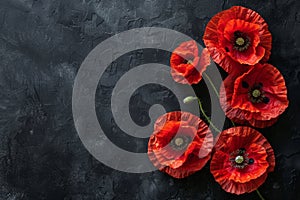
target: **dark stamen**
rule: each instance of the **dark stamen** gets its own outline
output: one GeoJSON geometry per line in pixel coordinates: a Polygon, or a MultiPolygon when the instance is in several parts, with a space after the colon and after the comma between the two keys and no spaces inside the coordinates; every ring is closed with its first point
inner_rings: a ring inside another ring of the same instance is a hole
{"type": "Polygon", "coordinates": [[[248,164],[253,164],[254,163],[254,159],[252,158],[250,158],[248,162],[248,164]]]}
{"type": "Polygon", "coordinates": [[[263,85],[260,81],[258,84],[258,87],[259,89],[263,87],[263,85]]]}
{"type": "Polygon", "coordinates": [[[225,47],[225,51],[228,52],[229,52],[229,48],[227,47],[225,47]]]}
{"type": "Polygon", "coordinates": [[[244,88],[248,88],[249,86],[249,84],[247,82],[243,81],[242,82],[242,87],[244,88]]]}
{"type": "Polygon", "coordinates": [[[270,99],[268,97],[264,97],[262,100],[264,104],[265,102],[265,104],[269,103],[270,99]]]}

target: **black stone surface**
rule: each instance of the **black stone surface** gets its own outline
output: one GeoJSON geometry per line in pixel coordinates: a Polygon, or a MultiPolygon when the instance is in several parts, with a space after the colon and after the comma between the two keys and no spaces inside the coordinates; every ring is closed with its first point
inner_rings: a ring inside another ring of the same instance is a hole
{"type": "MultiPolygon", "coordinates": [[[[229,194],[223,191],[210,174],[208,164],[204,169],[185,179],[177,180],[157,171],[143,174],[132,174],[116,171],[103,165],[91,156],[83,146],[74,127],[71,104],[73,82],[80,65],[89,52],[100,42],[117,33],[133,28],[147,26],[165,27],[185,33],[202,44],[201,40],[206,24],[213,15],[234,5],[242,5],[258,11],[267,22],[273,37],[273,47],[270,62],[281,71],[286,80],[289,94],[290,106],[273,127],[261,130],[274,148],[277,163],[275,171],[269,175],[267,180],[259,190],[267,200],[295,200],[300,199],[300,71],[300,0],[152,0],[0,0],[0,200],[80,200],[101,199],[105,200],[116,199],[124,200],[139,199],[147,200],[156,199],[161,200],[228,199],[258,199],[256,192],[239,196],[229,194]]],[[[96,107],[104,113],[109,108],[110,98],[109,94],[118,78],[130,68],[149,62],[156,62],[168,64],[168,53],[151,50],[135,51],[119,59],[107,72],[111,76],[102,79],[96,98],[96,107]]],[[[150,104],[160,101],[166,104],[165,97],[173,97],[168,91],[155,85],[150,86],[145,89],[137,90],[132,99],[132,103],[139,103],[137,107],[131,106],[132,117],[140,125],[147,124],[147,114],[150,104]],[[165,90],[152,102],[143,102],[143,96],[156,93],[165,90]]],[[[110,135],[111,140],[122,148],[145,153],[147,141],[128,137],[114,128],[116,136],[110,135]]],[[[110,128],[114,126],[109,115],[100,121],[110,128]]],[[[176,109],[177,102],[170,98],[169,110],[176,109]]]]}

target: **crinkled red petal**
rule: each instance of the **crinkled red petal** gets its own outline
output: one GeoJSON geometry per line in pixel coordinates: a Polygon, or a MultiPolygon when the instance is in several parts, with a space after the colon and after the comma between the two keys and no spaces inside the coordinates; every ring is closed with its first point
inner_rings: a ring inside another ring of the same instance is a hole
{"type": "Polygon", "coordinates": [[[170,62],[171,68],[171,74],[174,80],[179,83],[186,84],[195,84],[199,83],[202,78],[202,74],[210,64],[210,57],[209,53],[207,49],[203,49],[203,50],[199,56],[198,54],[198,50],[197,43],[193,40],[182,43],[178,48],[177,47],[174,51],[171,56],[170,62]],[[192,63],[188,63],[186,62],[192,59],[192,63]]]}

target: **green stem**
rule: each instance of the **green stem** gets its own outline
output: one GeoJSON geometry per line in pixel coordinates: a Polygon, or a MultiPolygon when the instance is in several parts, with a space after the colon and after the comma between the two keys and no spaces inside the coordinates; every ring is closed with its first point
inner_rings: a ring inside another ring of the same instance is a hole
{"type": "Polygon", "coordinates": [[[256,191],[261,200],[265,200],[263,196],[261,194],[257,188],[256,191]]]}
{"type": "MultiPolygon", "coordinates": [[[[210,84],[214,91],[217,97],[219,98],[219,94],[213,82],[209,76],[208,77],[208,73],[207,75],[204,71],[203,74],[206,78],[210,84]]],[[[233,126],[235,127],[235,123],[231,120],[230,120],[233,126]]]]}
{"type": "Polygon", "coordinates": [[[209,117],[208,117],[203,109],[202,104],[200,100],[201,99],[198,99],[199,107],[202,114],[209,123],[213,129],[219,133],[222,131],[220,130],[214,125],[209,117]]]}
{"type": "Polygon", "coordinates": [[[233,126],[234,127],[235,127],[235,123],[231,120],[230,120],[233,126]]]}
{"type": "Polygon", "coordinates": [[[214,91],[217,97],[219,97],[219,94],[214,84],[209,76],[204,72],[203,73],[203,74],[207,79],[214,91]]]}

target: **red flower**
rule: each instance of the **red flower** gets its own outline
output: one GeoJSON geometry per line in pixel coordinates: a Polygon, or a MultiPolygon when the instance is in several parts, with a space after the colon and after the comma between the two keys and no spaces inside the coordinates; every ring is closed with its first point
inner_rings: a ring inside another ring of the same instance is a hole
{"type": "Polygon", "coordinates": [[[254,191],[263,184],[267,177],[268,173],[273,171],[275,166],[275,159],[273,150],[265,137],[257,131],[249,127],[236,127],[223,131],[220,135],[215,147],[215,152],[212,158],[210,168],[215,179],[226,192],[241,194],[254,191]]]}
{"type": "Polygon", "coordinates": [[[187,112],[176,111],[168,113],[158,118],[154,127],[154,132],[149,141],[148,146],[148,154],[149,158],[156,168],[176,178],[183,178],[190,175],[203,168],[204,166],[210,158],[210,154],[213,146],[213,137],[206,124],[198,117],[187,112]]]}
{"type": "Polygon", "coordinates": [[[224,80],[224,87],[220,91],[220,103],[227,117],[236,122],[243,124],[248,123],[255,127],[262,128],[273,125],[277,120],[278,116],[282,114],[288,106],[289,102],[287,98],[287,90],[284,79],[280,72],[276,68],[269,64],[257,64],[247,72],[237,78],[233,73],[224,80]]]}
{"type": "Polygon", "coordinates": [[[252,10],[241,6],[235,6],[227,10],[221,12],[214,16],[209,22],[206,28],[203,39],[205,44],[209,51],[213,60],[221,66],[226,71],[230,73],[234,68],[248,67],[245,65],[255,65],[260,61],[265,62],[269,59],[271,52],[272,37],[268,29],[268,26],[264,20],[259,14],[252,10]]]}
{"type": "Polygon", "coordinates": [[[171,74],[174,80],[179,83],[186,84],[197,84],[202,78],[202,74],[206,69],[209,64],[210,66],[210,56],[207,50],[208,49],[203,49],[201,55],[199,55],[198,50],[197,43],[193,40],[185,42],[184,42],[177,47],[174,51],[171,56],[170,62],[171,68],[171,74]]]}

